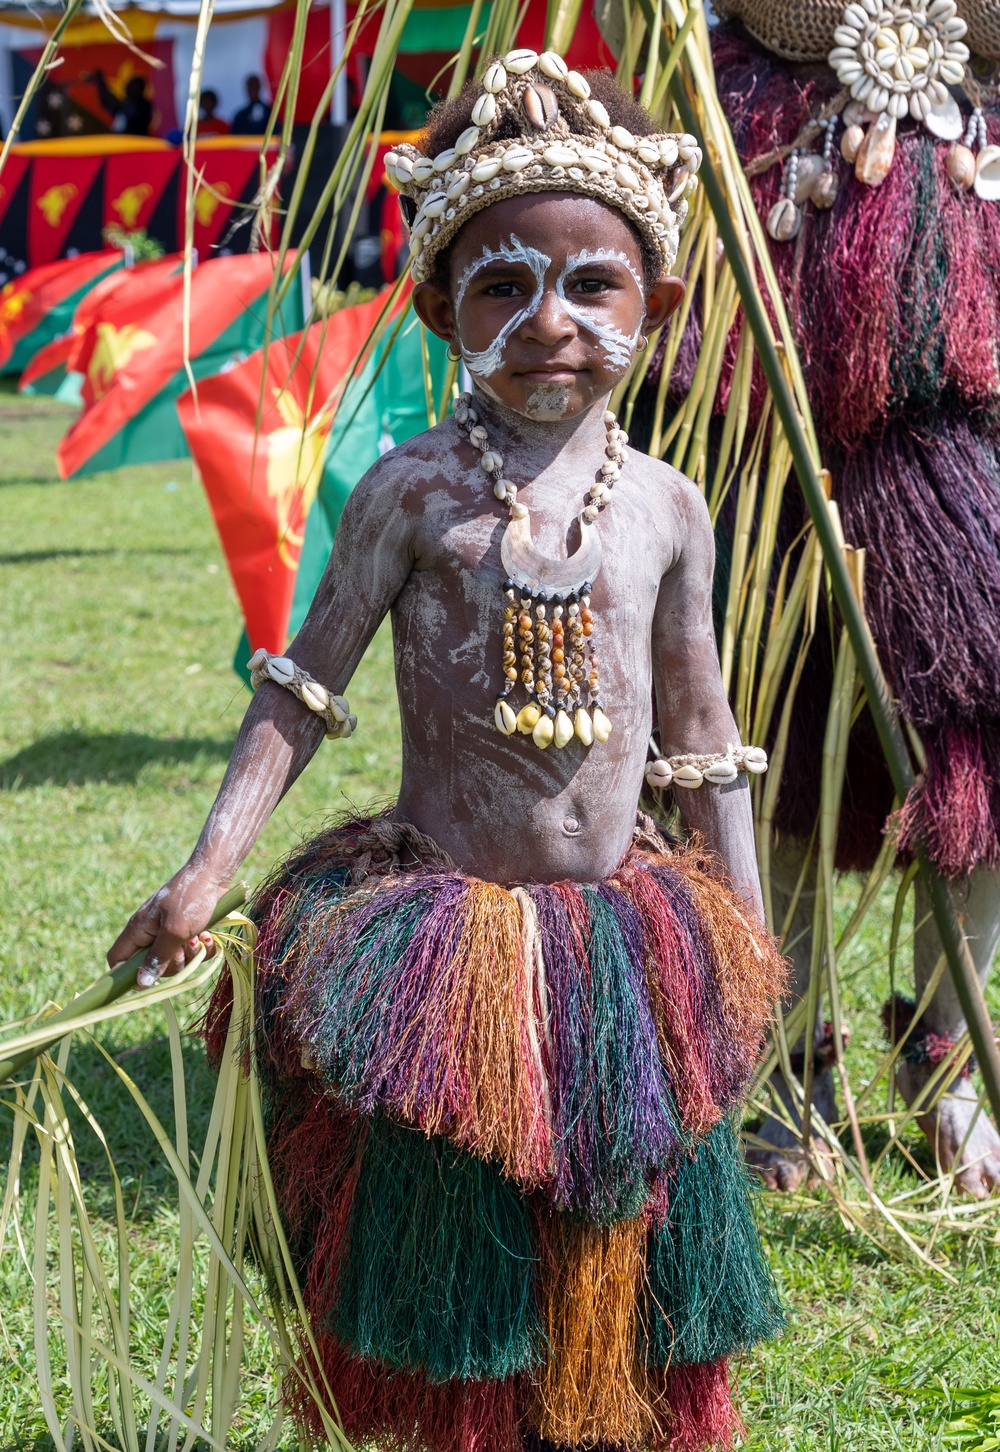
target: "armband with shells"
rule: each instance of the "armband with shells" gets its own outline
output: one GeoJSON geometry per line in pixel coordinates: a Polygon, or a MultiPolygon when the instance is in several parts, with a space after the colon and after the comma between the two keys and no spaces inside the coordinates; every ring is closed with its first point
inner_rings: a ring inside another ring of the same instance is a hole
{"type": "Polygon", "coordinates": [[[358,718],[351,712],[346,697],[332,695],[327,689],[287,657],[274,655],[261,648],[256,651],[246,665],[251,673],[251,684],[255,690],[267,680],[285,688],[300,699],[307,708],[323,718],[327,739],[350,737],[356,728],[358,718]]]}
{"type": "Polygon", "coordinates": [[[755,746],[730,746],[724,752],[704,754],[690,753],[668,757],[659,756],[645,765],[645,780],[653,790],[664,790],[671,787],[696,789],[706,782],[717,785],[725,785],[736,780],[740,770],[752,776],[767,771],[768,762],[766,750],[755,746]]]}

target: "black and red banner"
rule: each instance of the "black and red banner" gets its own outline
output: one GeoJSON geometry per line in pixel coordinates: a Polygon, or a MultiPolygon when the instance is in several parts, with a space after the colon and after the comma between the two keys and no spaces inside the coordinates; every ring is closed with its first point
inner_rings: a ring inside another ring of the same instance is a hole
{"type": "MultiPolygon", "coordinates": [[[[183,246],[187,174],[180,149],[161,141],[110,136],[28,143],[13,147],[0,179],[0,258],[8,277],[16,265],[35,267],[69,256],[104,248],[103,230],[111,225],[127,232],[142,229],[169,253],[183,246]]],[[[244,144],[235,139],[221,138],[200,144],[195,153],[194,244],[203,260],[220,252],[241,253],[248,251],[252,233],[249,208],[258,189],[260,172],[259,143],[244,144]]]]}

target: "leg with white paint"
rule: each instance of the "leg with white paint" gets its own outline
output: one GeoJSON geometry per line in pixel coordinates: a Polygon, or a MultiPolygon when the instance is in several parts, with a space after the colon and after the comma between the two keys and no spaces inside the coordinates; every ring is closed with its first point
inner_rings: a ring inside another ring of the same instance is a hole
{"type": "MultiPolygon", "coordinates": [[[[970,1196],[981,1199],[1000,1189],[1000,1136],[985,1110],[980,1112],[972,1080],[967,1075],[955,1078],[935,1107],[918,1116],[918,1122],[945,1171],[957,1165],[956,1186],[970,1196]]],[[[953,885],[956,906],[981,983],[985,986],[1000,939],[1000,874],[981,869],[953,885]]],[[[932,1047],[923,1057],[940,1062],[940,1050],[965,1032],[966,1024],[950,973],[947,969],[918,1028],[933,1037],[920,1036],[932,1047]]],[[[924,883],[918,877],[916,885],[914,967],[916,997],[919,1001],[933,974],[942,951],[924,883]]],[[[936,1069],[933,1062],[916,1063],[904,1060],[898,1065],[897,1084],[908,1105],[915,1099],[936,1069]]]]}
{"type": "MultiPolygon", "coordinates": [[[[747,1149],[747,1160],[770,1190],[797,1191],[808,1178],[811,1168],[801,1152],[798,1110],[780,1069],[773,1076],[770,1085],[785,1106],[796,1130],[773,1116],[766,1117],[757,1135],[772,1149],[754,1145],[747,1149]]],[[[806,870],[804,883],[786,940],[786,952],[793,965],[792,980],[786,1011],[807,994],[809,981],[817,861],[814,855],[806,870]]],[[[779,845],[772,857],[771,880],[776,929],[780,929],[792,903],[797,883],[806,861],[805,845],[787,840],[779,845]]],[[[837,1117],[832,1068],[826,1053],[826,1032],[820,1011],[814,1029],[814,1043],[816,1050],[813,1104],[826,1122],[837,1117]]],[[[792,1049],[793,1070],[798,1071],[803,1051],[803,1038],[792,1049]]]]}

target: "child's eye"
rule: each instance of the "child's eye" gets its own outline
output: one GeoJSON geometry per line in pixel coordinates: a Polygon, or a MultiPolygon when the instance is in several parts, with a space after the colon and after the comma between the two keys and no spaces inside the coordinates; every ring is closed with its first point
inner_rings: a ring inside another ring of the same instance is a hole
{"type": "Polygon", "coordinates": [[[486,295],[499,298],[511,298],[520,295],[520,289],[512,282],[499,282],[491,285],[486,288],[486,295]]]}
{"type": "Polygon", "coordinates": [[[574,285],[577,291],[592,295],[597,294],[609,289],[609,285],[606,280],[598,278],[583,278],[576,281],[574,285]]]}

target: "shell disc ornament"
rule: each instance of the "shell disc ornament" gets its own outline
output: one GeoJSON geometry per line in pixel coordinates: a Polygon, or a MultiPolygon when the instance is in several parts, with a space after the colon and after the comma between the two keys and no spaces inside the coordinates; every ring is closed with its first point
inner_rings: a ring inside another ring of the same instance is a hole
{"type": "Polygon", "coordinates": [[[922,123],[931,113],[932,107],[946,105],[949,86],[961,84],[970,53],[964,39],[968,25],[959,15],[955,0],[931,0],[913,5],[883,4],[876,0],[854,0],[845,8],[827,59],[844,86],[875,115],[886,111],[898,121],[908,115],[922,123]]]}

